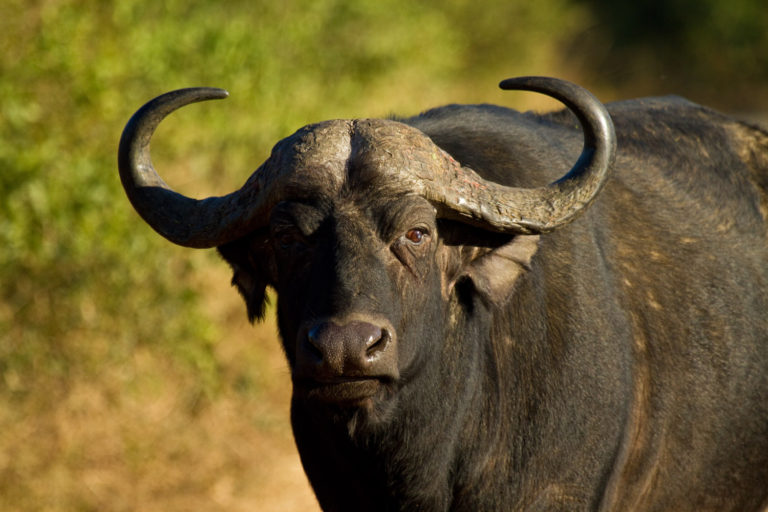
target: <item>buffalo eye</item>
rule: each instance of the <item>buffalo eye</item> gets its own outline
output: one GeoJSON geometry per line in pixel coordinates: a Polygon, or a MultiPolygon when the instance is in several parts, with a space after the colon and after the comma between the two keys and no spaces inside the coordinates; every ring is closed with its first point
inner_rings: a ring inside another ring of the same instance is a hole
{"type": "Polygon", "coordinates": [[[404,238],[414,245],[420,245],[425,241],[428,236],[428,232],[426,230],[418,228],[413,228],[405,233],[404,238]]]}
{"type": "Polygon", "coordinates": [[[294,229],[288,229],[274,233],[272,237],[278,248],[282,250],[303,249],[305,245],[305,240],[303,236],[294,229]]]}

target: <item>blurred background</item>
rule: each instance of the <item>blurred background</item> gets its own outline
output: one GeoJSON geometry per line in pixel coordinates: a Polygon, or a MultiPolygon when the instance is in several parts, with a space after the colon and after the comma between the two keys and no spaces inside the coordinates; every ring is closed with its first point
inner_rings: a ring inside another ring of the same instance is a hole
{"type": "Polygon", "coordinates": [[[232,98],[188,107],[164,121],[153,140],[153,160],[164,178],[179,191],[197,197],[227,193],[240,185],[267,156],[273,144],[305,124],[329,118],[411,115],[444,103],[490,102],[522,109],[557,109],[538,95],[497,91],[500,79],[525,74],[551,75],[577,81],[606,101],[644,95],[677,94],[756,121],[768,107],[768,13],[763,0],[655,0],[640,2],[605,0],[391,0],[236,0],[225,2],[206,0],[2,0],[0,7],[0,511],[166,511],[317,510],[298,460],[288,424],[289,374],[278,343],[272,313],[263,324],[250,326],[226,266],[212,250],[182,250],[158,236],[136,216],[122,192],[116,168],[116,145],[125,122],[141,104],[160,93],[180,87],[203,85],[228,88],[232,98]]]}

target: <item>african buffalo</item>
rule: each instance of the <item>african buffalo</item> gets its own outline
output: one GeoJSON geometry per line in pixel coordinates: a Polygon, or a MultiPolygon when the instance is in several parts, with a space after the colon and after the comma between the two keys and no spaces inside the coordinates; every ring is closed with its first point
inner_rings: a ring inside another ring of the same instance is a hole
{"type": "Polygon", "coordinates": [[[150,136],[164,116],[187,103],[227,96],[219,89],[187,89],[162,95],[141,108],[127,124],[119,148],[119,170],[127,195],[139,214],[166,239],[188,247],[216,247],[229,263],[251,319],[263,317],[266,286],[277,290],[279,328],[293,380],[291,420],[302,463],[324,510],[490,511],[531,510],[672,511],[762,510],[768,507],[768,142],[767,132],[679,98],[650,98],[603,105],[583,89],[558,79],[530,77],[505,80],[501,88],[538,91],[561,100],[569,110],[540,116],[491,105],[448,105],[403,120],[334,120],[308,126],[282,141],[242,188],[226,196],[197,201],[172,192],[152,168],[149,151],[150,136]]]}

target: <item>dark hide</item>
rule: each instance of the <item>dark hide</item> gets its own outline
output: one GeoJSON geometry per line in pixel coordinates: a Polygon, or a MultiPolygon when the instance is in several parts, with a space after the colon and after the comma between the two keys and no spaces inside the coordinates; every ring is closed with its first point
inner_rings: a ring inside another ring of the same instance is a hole
{"type": "MultiPolygon", "coordinates": [[[[747,511],[768,507],[768,137],[766,133],[678,98],[627,101],[609,106],[618,138],[618,162],[598,200],[575,222],[540,237],[498,235],[436,217],[434,208],[422,197],[388,197],[375,182],[356,179],[368,161],[350,163],[348,180],[339,192],[307,191],[300,201],[284,201],[273,212],[270,227],[219,249],[235,270],[234,282],[245,297],[251,319],[262,314],[265,286],[274,286],[279,296],[278,319],[290,368],[311,324],[321,318],[367,319],[395,333],[399,376],[373,384],[365,400],[341,386],[320,389],[295,375],[291,420],[304,467],[324,510],[491,511],[530,510],[604,510],[747,511]],[[414,227],[427,238],[412,244],[414,227]]],[[[500,183],[530,187],[547,184],[565,173],[581,150],[581,132],[569,113],[538,116],[487,105],[443,107],[403,121],[423,131],[459,162],[500,183]]]]}

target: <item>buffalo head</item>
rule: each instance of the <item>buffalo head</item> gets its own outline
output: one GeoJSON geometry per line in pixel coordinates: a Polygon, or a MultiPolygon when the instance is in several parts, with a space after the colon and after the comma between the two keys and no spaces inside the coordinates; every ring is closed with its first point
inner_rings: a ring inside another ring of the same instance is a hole
{"type": "Polygon", "coordinates": [[[584,131],[584,149],[579,159],[562,178],[546,186],[531,189],[511,187],[488,181],[454,159],[420,130],[395,120],[333,120],[305,127],[276,145],[269,159],[237,191],[225,196],[196,201],[172,191],[157,174],[150,161],[149,144],[153,131],[167,114],[191,102],[226,97],[225,90],[203,88],[185,89],[162,95],[142,107],[127,124],[119,148],[119,170],[125,190],[137,212],[160,234],[176,244],[200,248],[217,246],[234,271],[233,281],[245,299],[251,319],[262,316],[267,285],[277,290],[279,327],[294,380],[294,399],[333,408],[362,409],[386,418],[401,391],[445,356],[444,336],[475,330],[467,318],[476,298],[492,306],[505,301],[518,275],[524,270],[537,247],[537,234],[565,225],[586,208],[601,189],[615,154],[613,127],[606,109],[588,92],[568,82],[547,78],[529,77],[502,81],[501,88],[539,91],[563,101],[579,119],[584,131]]]}

